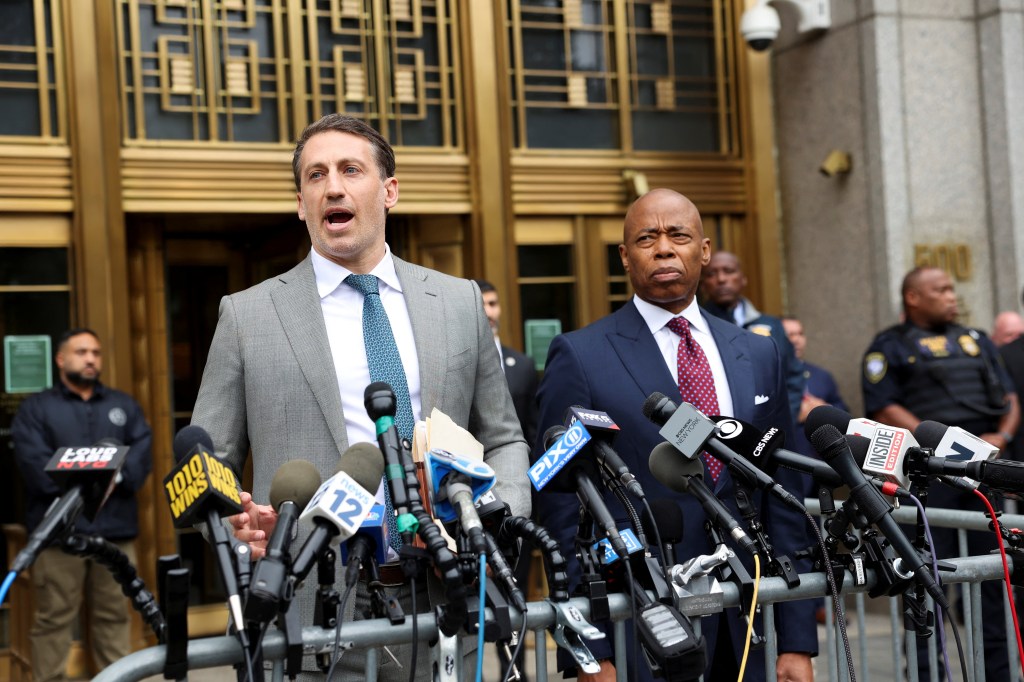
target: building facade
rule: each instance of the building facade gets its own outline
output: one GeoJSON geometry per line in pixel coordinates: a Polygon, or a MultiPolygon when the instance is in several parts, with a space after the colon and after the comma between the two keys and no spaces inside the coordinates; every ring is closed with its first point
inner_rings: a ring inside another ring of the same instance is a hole
{"type": "MultiPolygon", "coordinates": [[[[782,312],[782,253],[776,202],[769,56],[748,51],[737,28],[744,0],[8,0],[0,4],[0,261],[0,335],[21,352],[53,353],[33,337],[54,337],[71,325],[95,328],[105,344],[105,382],[135,395],[154,429],[154,471],[141,500],[140,574],[153,587],[157,556],[179,552],[193,563],[193,633],[216,632],[225,620],[213,566],[197,533],[174,533],[160,484],[172,465],[172,435],[189,420],[221,298],[290,267],[309,251],[307,232],[297,217],[290,158],[293,141],[306,124],[333,110],[360,116],[379,128],[396,148],[401,199],[389,222],[389,244],[402,257],[452,274],[490,279],[500,288],[506,311],[502,338],[542,358],[551,332],[579,327],[610,312],[632,295],[617,255],[623,213],[634,196],[648,187],[672,187],[695,199],[715,245],[743,255],[757,304],[782,312]]],[[[0,394],[0,456],[10,463],[9,424],[33,377],[21,375],[0,394]]],[[[27,620],[9,621],[8,679],[23,679],[27,657],[27,620]]],[[[17,545],[20,514],[17,481],[11,478],[0,493],[7,540],[17,545]]],[[[7,619],[25,619],[25,601],[16,602],[7,619]]],[[[26,599],[27,585],[19,580],[11,599],[26,599]]]]}

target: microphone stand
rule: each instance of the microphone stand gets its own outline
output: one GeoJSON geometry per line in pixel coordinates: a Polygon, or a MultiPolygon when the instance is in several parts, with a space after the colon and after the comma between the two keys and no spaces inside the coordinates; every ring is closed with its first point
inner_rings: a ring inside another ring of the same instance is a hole
{"type": "MultiPolygon", "coordinates": [[[[328,629],[336,629],[338,621],[344,615],[338,613],[340,601],[340,595],[335,587],[336,565],[336,552],[329,548],[317,559],[317,571],[318,587],[315,600],[313,625],[328,629]]],[[[318,667],[324,675],[329,671],[334,652],[328,651],[315,654],[315,659],[318,667]]]]}
{"type": "Polygon", "coordinates": [[[753,501],[754,488],[737,477],[733,477],[733,483],[737,505],[742,517],[746,521],[750,535],[758,545],[761,554],[765,560],[766,571],[768,575],[784,578],[788,589],[792,589],[800,584],[800,578],[794,563],[787,555],[776,555],[770,539],[759,517],[758,509],[753,501]]]}
{"type": "MultiPolygon", "coordinates": [[[[902,594],[904,629],[908,634],[913,632],[919,640],[926,640],[932,636],[936,622],[933,611],[927,608],[926,591],[920,583],[915,581],[914,589],[907,588],[902,594]]],[[[919,499],[923,509],[927,509],[928,494],[930,479],[929,475],[920,470],[924,468],[911,466],[908,473],[910,480],[910,492],[919,499]]],[[[915,526],[914,548],[927,557],[926,562],[930,565],[930,554],[933,550],[928,544],[923,512],[919,509],[915,526]]],[[[907,453],[907,458],[924,462],[933,454],[934,450],[918,447],[911,447],[907,453]]]]}
{"type": "Polygon", "coordinates": [[[610,609],[608,597],[608,585],[590,551],[590,547],[596,540],[595,525],[593,517],[585,506],[581,504],[576,539],[576,552],[581,568],[581,582],[578,590],[588,599],[590,610],[590,621],[595,622],[606,621],[610,619],[610,609]]]}

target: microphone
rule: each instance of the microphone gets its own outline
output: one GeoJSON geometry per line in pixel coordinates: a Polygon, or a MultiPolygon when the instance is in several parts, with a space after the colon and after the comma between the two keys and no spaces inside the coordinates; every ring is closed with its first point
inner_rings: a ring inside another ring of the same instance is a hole
{"type": "Polygon", "coordinates": [[[712,416],[708,417],[717,423],[720,439],[728,444],[736,451],[742,454],[767,474],[773,475],[778,466],[809,475],[818,483],[833,489],[845,485],[837,473],[821,460],[784,449],[785,435],[779,428],[772,427],[762,434],[757,428],[746,422],[730,417],[712,416]]]}
{"type": "Polygon", "coordinates": [[[974,480],[964,482],[976,489],[978,481],[1008,497],[1019,499],[1024,487],[1024,463],[1010,460],[994,460],[1000,452],[994,446],[960,428],[928,420],[920,423],[914,433],[923,447],[931,447],[935,452],[935,457],[925,458],[920,466],[929,474],[944,475],[974,480]]]}
{"type": "Polygon", "coordinates": [[[164,489],[170,508],[174,526],[179,529],[192,527],[196,523],[205,522],[209,531],[233,621],[238,632],[244,631],[243,612],[232,554],[229,531],[222,521],[222,515],[234,515],[242,512],[238,483],[233,471],[212,454],[214,448],[209,434],[201,427],[190,425],[183,428],[175,437],[174,448],[177,464],[164,479],[164,489]]]}
{"type": "Polygon", "coordinates": [[[245,605],[245,615],[247,619],[268,623],[279,610],[281,598],[290,601],[291,595],[286,593],[289,557],[288,548],[292,541],[299,511],[309,503],[321,483],[321,476],[315,466],[304,460],[292,460],[284,463],[275,474],[272,480],[269,493],[271,504],[278,514],[276,524],[267,544],[265,556],[256,563],[252,576],[249,593],[245,605]]]}
{"type": "Polygon", "coordinates": [[[444,450],[432,449],[427,453],[426,464],[432,486],[434,514],[442,522],[458,521],[469,539],[475,554],[488,554],[482,524],[474,506],[475,501],[495,484],[495,474],[492,468],[482,461],[475,461],[457,457],[444,450]]]}
{"type": "Polygon", "coordinates": [[[579,421],[567,428],[561,425],[553,425],[544,434],[543,441],[547,451],[528,469],[528,475],[538,492],[553,481],[557,484],[550,489],[557,491],[573,490],[580,502],[590,513],[597,525],[602,528],[614,551],[621,557],[626,557],[629,553],[615,523],[614,518],[604,503],[602,496],[593,479],[596,475],[594,464],[586,458],[575,458],[575,454],[592,438],[579,421]],[[567,470],[564,476],[556,476],[563,469],[567,470]]]}
{"type": "Polygon", "coordinates": [[[389,488],[393,507],[397,515],[396,526],[406,544],[411,543],[418,527],[418,520],[410,511],[408,487],[406,487],[403,449],[400,435],[395,424],[395,418],[397,411],[397,399],[391,386],[384,382],[373,382],[364,390],[364,405],[370,418],[374,421],[379,447],[384,459],[386,484],[389,488]]]}
{"type": "Polygon", "coordinates": [[[703,482],[703,463],[698,459],[683,458],[672,444],[663,442],[655,446],[649,458],[650,471],[655,478],[664,485],[678,492],[687,492],[697,499],[710,521],[717,527],[723,530],[741,546],[753,555],[758,554],[757,546],[725,506],[703,482]]]}
{"type": "MultiPolygon", "coordinates": [[[[358,568],[372,558],[379,566],[387,563],[388,558],[387,553],[390,545],[384,505],[374,504],[366,517],[360,525],[355,535],[348,540],[340,544],[342,564],[346,566],[354,565],[358,568]],[[348,560],[349,555],[353,555],[353,561],[348,560]]],[[[354,578],[358,578],[358,574],[354,574],[354,578]]]]}
{"type": "MultiPolygon", "coordinates": [[[[949,609],[948,600],[919,553],[901,531],[891,515],[892,508],[879,491],[870,484],[854,460],[850,447],[842,433],[833,424],[824,424],[810,434],[809,439],[813,446],[849,485],[851,497],[868,522],[876,526],[888,540],[890,544],[906,565],[937,603],[944,609],[949,609]]],[[[809,416],[804,426],[811,426],[809,416]]]]}
{"type": "Polygon", "coordinates": [[[61,487],[62,495],[54,500],[45,515],[11,565],[10,572],[19,574],[33,564],[42,551],[72,531],[77,518],[83,514],[90,520],[94,519],[116,485],[118,475],[125,462],[129,447],[104,439],[95,445],[87,447],[66,447],[58,448],[45,467],[45,472],[61,487]]]}
{"type": "Polygon", "coordinates": [[[908,452],[911,448],[918,447],[918,443],[909,430],[893,427],[866,419],[855,419],[849,414],[837,408],[827,405],[814,408],[809,414],[805,422],[805,433],[809,434],[826,424],[830,424],[840,431],[865,437],[870,441],[867,453],[863,461],[862,468],[865,473],[903,488],[910,488],[910,479],[906,472],[906,461],[908,452]]]}
{"type": "Polygon", "coordinates": [[[340,456],[337,473],[321,484],[299,517],[299,521],[314,524],[314,528],[292,562],[292,579],[297,583],[302,581],[313,567],[317,559],[332,542],[346,540],[355,535],[375,504],[375,492],[380,485],[384,470],[384,459],[379,449],[368,443],[355,443],[340,456]]]}
{"type": "Polygon", "coordinates": [[[642,405],[642,412],[649,420],[662,427],[659,433],[688,459],[695,459],[703,450],[709,450],[718,459],[726,465],[735,477],[754,487],[766,490],[790,506],[804,512],[803,504],[794,496],[746,459],[729,448],[718,436],[715,424],[690,404],[684,402],[678,406],[661,393],[653,392],[642,405]]]}
{"type": "Polygon", "coordinates": [[[598,465],[604,469],[611,478],[615,479],[633,495],[640,500],[645,500],[645,495],[641,486],[622,459],[605,439],[605,434],[613,435],[619,433],[619,428],[607,413],[578,406],[569,407],[566,414],[567,427],[578,421],[591,433],[601,434],[594,437],[591,441],[591,445],[595,453],[598,465]]]}
{"type": "Polygon", "coordinates": [[[659,498],[650,501],[651,514],[642,518],[645,525],[645,534],[649,537],[655,537],[659,535],[654,533],[654,526],[656,522],[662,542],[661,552],[664,566],[671,567],[677,563],[674,547],[677,543],[682,542],[684,534],[684,520],[682,511],[675,500],[664,498],[659,498]]]}

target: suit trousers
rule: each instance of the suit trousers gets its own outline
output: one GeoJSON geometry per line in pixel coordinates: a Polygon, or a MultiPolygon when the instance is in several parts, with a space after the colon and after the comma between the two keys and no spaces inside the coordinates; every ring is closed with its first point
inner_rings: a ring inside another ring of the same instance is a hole
{"type": "MultiPolygon", "coordinates": [[[[33,679],[37,682],[63,681],[73,636],[73,631],[83,600],[88,611],[90,630],[82,636],[87,641],[95,665],[101,669],[131,653],[129,602],[108,569],[93,559],[70,555],[51,547],[42,552],[31,569],[36,615],[31,631],[33,679]]],[[[136,559],[132,541],[115,543],[134,565],[136,559]]]]}

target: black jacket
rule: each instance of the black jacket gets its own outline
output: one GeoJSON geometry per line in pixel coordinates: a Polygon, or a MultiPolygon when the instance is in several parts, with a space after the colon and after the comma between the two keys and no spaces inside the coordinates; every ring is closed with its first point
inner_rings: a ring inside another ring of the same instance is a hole
{"type": "Polygon", "coordinates": [[[16,462],[25,484],[27,530],[31,533],[40,522],[50,504],[61,492],[45,470],[46,465],[58,448],[68,446],[90,446],[105,438],[112,438],[130,447],[125,463],[121,471],[122,478],[92,523],[81,516],[76,525],[76,532],[99,536],[111,541],[130,540],[138,535],[136,492],[142,486],[152,467],[151,448],[152,434],[139,405],[126,393],[97,384],[90,400],[84,401],[61,383],[28,397],[21,405],[12,423],[12,434],[16,462]]]}

